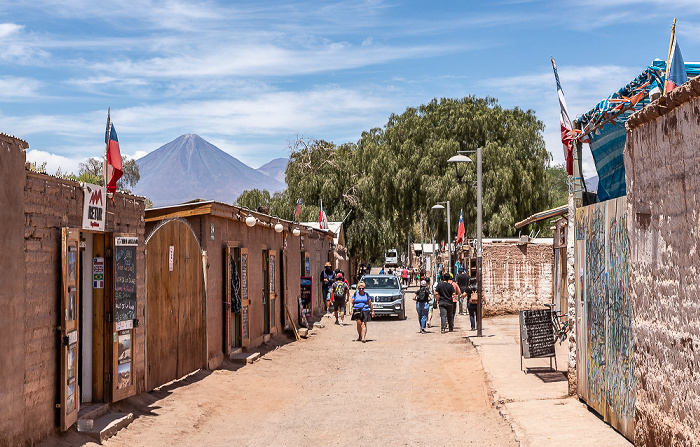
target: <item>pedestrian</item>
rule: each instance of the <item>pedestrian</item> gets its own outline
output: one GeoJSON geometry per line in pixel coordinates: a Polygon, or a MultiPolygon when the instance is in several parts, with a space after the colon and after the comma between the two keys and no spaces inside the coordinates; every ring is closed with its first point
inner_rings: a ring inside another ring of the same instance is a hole
{"type": "Polygon", "coordinates": [[[332,269],[332,266],[330,262],[325,262],[324,270],[321,275],[322,287],[322,295],[324,302],[326,314],[330,316],[330,288],[333,283],[335,279],[335,275],[332,269]]]}
{"type": "Polygon", "coordinates": [[[374,317],[374,313],[371,298],[367,292],[365,292],[365,283],[362,281],[357,285],[357,289],[350,299],[350,306],[353,311],[351,319],[357,321],[358,341],[366,342],[367,323],[374,317]]]}
{"type": "MultiPolygon", "coordinates": [[[[461,291],[458,285],[454,280],[451,274],[450,273],[450,278],[448,281],[453,287],[454,288],[454,292],[452,297],[453,299],[453,306],[452,310],[453,320],[454,322],[454,316],[455,316],[458,305],[459,300],[461,295],[461,291]]],[[[461,303],[459,303],[460,305],[461,307],[461,303]]]]}
{"type": "Polygon", "coordinates": [[[379,273],[380,274],[382,275],[385,274],[385,270],[383,266],[379,273]]]}
{"type": "Polygon", "coordinates": [[[416,301],[416,309],[418,314],[418,318],[420,325],[420,333],[426,333],[426,326],[428,318],[429,309],[430,303],[430,291],[428,290],[426,281],[421,281],[419,290],[415,294],[414,300],[416,301]]]}
{"type": "Polygon", "coordinates": [[[403,285],[408,286],[408,273],[409,273],[405,266],[403,266],[400,273],[401,275],[401,280],[403,285]]]}
{"type": "Polygon", "coordinates": [[[470,287],[467,288],[467,295],[468,293],[467,302],[468,302],[467,307],[469,315],[471,330],[476,330],[476,317],[478,302],[478,296],[477,292],[473,290],[475,283],[475,279],[470,278],[470,287]]]}
{"type": "Polygon", "coordinates": [[[467,313],[466,298],[467,300],[467,291],[469,283],[469,277],[465,272],[464,268],[460,268],[456,277],[456,281],[458,286],[460,290],[460,295],[458,299],[459,314],[462,315],[467,313]]]}
{"type": "Polygon", "coordinates": [[[332,301],[335,319],[335,324],[343,326],[344,324],[345,308],[349,293],[349,286],[344,280],[342,273],[337,273],[336,280],[331,287],[331,301],[332,301]]]}
{"type": "Polygon", "coordinates": [[[454,330],[453,306],[453,296],[455,291],[453,285],[446,281],[452,278],[449,273],[444,273],[441,277],[442,280],[436,285],[434,292],[434,297],[438,302],[440,310],[441,324],[441,333],[445,333],[447,330],[452,331],[454,330]]]}

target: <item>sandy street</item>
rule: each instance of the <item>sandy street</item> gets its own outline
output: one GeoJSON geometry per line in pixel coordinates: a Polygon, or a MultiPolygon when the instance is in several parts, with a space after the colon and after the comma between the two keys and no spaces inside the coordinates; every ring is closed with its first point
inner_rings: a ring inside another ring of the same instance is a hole
{"type": "MultiPolygon", "coordinates": [[[[419,334],[412,289],[407,293],[408,319],[382,318],[368,323],[368,343],[357,342],[355,322],[338,327],[332,318],[322,318],[326,328],[315,330],[307,340],[292,343],[283,335],[271,341],[276,344],[255,363],[243,367],[227,364],[221,370],[201,372],[158,390],[128,400],[121,405],[124,411],[134,411],[134,423],[102,444],[109,447],[126,446],[269,446],[273,445],[396,446],[412,445],[455,446],[517,446],[509,427],[491,406],[479,357],[470,343],[459,336],[459,331],[440,335],[438,313],[432,317],[435,326],[426,334],[419,334]]],[[[81,434],[73,432],[51,445],[96,445],[81,434]]],[[[456,326],[469,325],[467,317],[456,316],[456,326]]]]}

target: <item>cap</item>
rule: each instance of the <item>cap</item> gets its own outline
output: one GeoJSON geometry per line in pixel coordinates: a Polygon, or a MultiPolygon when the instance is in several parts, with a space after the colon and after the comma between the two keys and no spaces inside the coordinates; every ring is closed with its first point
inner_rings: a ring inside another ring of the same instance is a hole
{"type": "Polygon", "coordinates": [[[325,267],[331,267],[331,263],[330,262],[326,262],[325,265],[325,267]]]}
{"type": "Polygon", "coordinates": [[[420,283],[421,286],[426,286],[427,284],[427,282],[425,280],[421,280],[420,283]]]}
{"type": "Polygon", "coordinates": [[[342,273],[338,273],[336,276],[337,279],[342,279],[343,277],[342,273]]]}

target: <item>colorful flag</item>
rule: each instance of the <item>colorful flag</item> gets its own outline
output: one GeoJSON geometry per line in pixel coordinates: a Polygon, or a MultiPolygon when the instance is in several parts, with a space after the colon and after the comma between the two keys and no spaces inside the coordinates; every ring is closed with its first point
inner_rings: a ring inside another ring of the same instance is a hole
{"type": "Polygon", "coordinates": [[[321,199],[320,212],[319,221],[320,225],[320,229],[329,229],[327,218],[327,217],[323,209],[322,201],[321,199]]]}
{"type": "Polygon", "coordinates": [[[303,200],[301,196],[302,195],[300,195],[296,203],[295,219],[298,223],[299,221],[301,210],[301,205],[303,204],[303,200]]]}
{"type": "Polygon", "coordinates": [[[463,242],[463,238],[465,233],[465,229],[463,219],[462,210],[460,210],[460,216],[458,226],[456,243],[459,244],[463,242]]]}
{"type": "Polygon", "coordinates": [[[109,114],[108,116],[108,124],[105,137],[106,151],[106,161],[107,165],[106,170],[106,177],[107,193],[113,193],[116,191],[116,186],[117,182],[123,173],[122,162],[116,130],[109,120],[109,114]]]}
{"type": "Polygon", "coordinates": [[[665,84],[665,93],[669,92],[678,86],[688,81],[688,79],[681,51],[676,39],[675,33],[674,31],[672,39],[670,55],[668,62],[668,77],[665,84]]]}
{"type": "Polygon", "coordinates": [[[573,151],[572,128],[572,124],[568,112],[563,92],[558,75],[554,59],[552,57],[551,61],[555,76],[560,107],[560,118],[561,138],[563,145],[566,164],[566,168],[568,175],[573,175],[573,151]]]}

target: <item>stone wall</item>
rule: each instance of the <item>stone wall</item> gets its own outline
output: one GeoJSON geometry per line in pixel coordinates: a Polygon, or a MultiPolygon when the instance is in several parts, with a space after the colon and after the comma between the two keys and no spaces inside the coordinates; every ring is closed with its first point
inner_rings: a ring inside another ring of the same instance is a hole
{"type": "Polygon", "coordinates": [[[553,261],[554,257],[552,243],[534,243],[519,245],[514,242],[483,243],[483,291],[486,305],[485,316],[515,313],[522,309],[543,308],[543,303],[552,303],[553,261]]]}
{"type": "Polygon", "coordinates": [[[627,178],[630,285],[634,319],[633,325],[635,354],[634,371],[637,388],[636,402],[635,445],[647,446],[664,445],[700,445],[700,292],[698,280],[700,261],[700,152],[697,147],[700,140],[700,80],[692,80],[634,115],[627,123],[628,134],[624,157],[627,178]]]}

